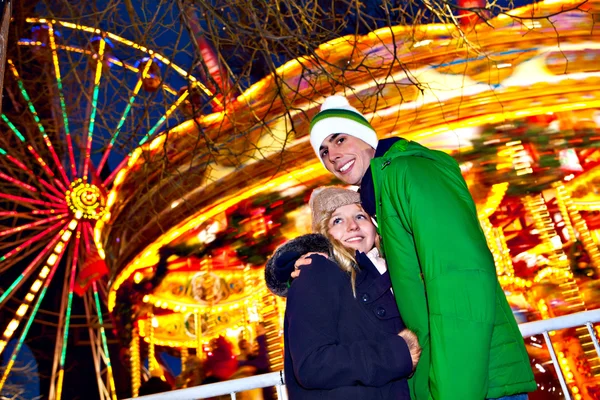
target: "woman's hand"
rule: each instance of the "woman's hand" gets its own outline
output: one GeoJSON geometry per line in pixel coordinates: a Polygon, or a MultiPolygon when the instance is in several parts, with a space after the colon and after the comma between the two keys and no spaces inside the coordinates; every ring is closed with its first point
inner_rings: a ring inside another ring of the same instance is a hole
{"type": "Polygon", "coordinates": [[[307,265],[309,265],[312,263],[312,259],[310,259],[310,256],[315,254],[320,255],[326,258],[329,258],[327,254],[318,252],[309,252],[298,258],[294,264],[294,270],[291,274],[291,278],[295,279],[296,278],[300,275],[300,267],[307,265]]]}
{"type": "Polygon", "coordinates": [[[412,359],[413,371],[414,371],[420,358],[421,353],[422,349],[418,342],[418,339],[415,333],[414,333],[408,329],[405,329],[398,334],[398,335],[404,339],[408,346],[410,354],[412,359]]]}

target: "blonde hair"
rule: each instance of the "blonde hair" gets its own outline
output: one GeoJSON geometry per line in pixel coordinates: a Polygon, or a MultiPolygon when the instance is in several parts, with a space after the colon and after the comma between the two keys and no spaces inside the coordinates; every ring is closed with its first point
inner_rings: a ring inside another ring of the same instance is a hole
{"type": "MultiPolygon", "coordinates": [[[[317,221],[312,221],[317,233],[321,233],[328,238],[332,245],[332,251],[335,261],[341,269],[349,274],[350,276],[352,291],[355,298],[356,296],[356,289],[355,285],[357,272],[360,268],[355,257],[356,250],[346,247],[338,240],[333,237],[329,232],[329,222],[333,214],[337,210],[321,213],[321,218],[317,221]]],[[[380,239],[378,234],[376,234],[375,241],[375,247],[380,248],[380,239]]],[[[355,203],[358,206],[366,213],[363,207],[359,204],[355,203]]]]}

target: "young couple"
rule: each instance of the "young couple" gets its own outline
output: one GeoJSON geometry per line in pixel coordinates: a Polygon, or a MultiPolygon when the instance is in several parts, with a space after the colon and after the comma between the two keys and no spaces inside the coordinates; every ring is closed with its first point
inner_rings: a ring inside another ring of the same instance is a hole
{"type": "Polygon", "coordinates": [[[331,173],[348,185],[360,185],[360,193],[335,187],[316,190],[310,198],[314,234],[302,236],[281,246],[269,261],[266,270],[267,284],[274,293],[288,297],[284,330],[286,386],[291,399],[436,399],[477,400],[507,398],[512,400],[525,399],[536,386],[522,337],[496,276],[494,263],[478,220],[475,206],[457,163],[448,155],[400,138],[378,140],[374,130],[366,119],[340,95],[327,98],[311,124],[310,141],[320,160],[331,173]],[[370,217],[377,221],[377,231],[370,217]]]}

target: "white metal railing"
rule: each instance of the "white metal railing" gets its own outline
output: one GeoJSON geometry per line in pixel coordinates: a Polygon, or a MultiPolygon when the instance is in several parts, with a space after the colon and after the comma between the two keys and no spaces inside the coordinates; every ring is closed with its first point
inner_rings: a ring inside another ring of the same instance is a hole
{"type": "MultiPolygon", "coordinates": [[[[236,400],[236,393],[248,390],[267,387],[275,387],[280,400],[287,400],[287,396],[283,371],[275,372],[222,382],[138,397],[141,400],[192,400],[208,398],[215,396],[230,395],[231,399],[236,400]]],[[[587,327],[599,358],[600,356],[600,346],[592,324],[600,322],[600,308],[545,320],[524,323],[519,325],[520,330],[524,338],[540,334],[543,335],[566,400],[571,400],[568,388],[557,359],[550,337],[549,332],[564,329],[583,326],[587,327]]]]}

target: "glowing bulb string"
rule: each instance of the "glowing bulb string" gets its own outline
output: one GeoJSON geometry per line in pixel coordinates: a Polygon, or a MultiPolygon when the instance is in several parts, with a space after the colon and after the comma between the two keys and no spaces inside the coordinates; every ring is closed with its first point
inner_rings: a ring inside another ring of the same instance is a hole
{"type": "Polygon", "coordinates": [[[136,99],[139,92],[143,85],[143,77],[147,74],[153,62],[151,57],[146,64],[143,71],[140,75],[131,95],[124,111],[120,119],[114,134],[113,134],[100,162],[97,167],[98,174],[101,171],[119,135],[129,113],[136,99]]]}
{"type": "Polygon", "coordinates": [[[74,246],[71,263],[69,283],[69,289],[67,301],[67,305],[64,319],[63,336],[61,344],[60,359],[59,363],[58,380],[56,387],[56,400],[60,400],[62,392],[62,387],[64,374],[64,370],[69,331],[72,309],[73,294],[79,254],[79,248],[81,237],[81,225],[79,225],[75,234],[74,246]]]}
{"type": "Polygon", "coordinates": [[[11,228],[4,230],[0,230],[0,237],[8,235],[45,224],[54,221],[63,219],[69,216],[68,212],[63,214],[60,214],[46,218],[33,222],[18,226],[18,227],[11,228]]]}
{"type": "Polygon", "coordinates": [[[36,235],[35,235],[16,247],[7,253],[0,257],[0,263],[11,257],[19,253],[37,240],[42,238],[47,235],[49,235],[58,228],[64,224],[62,220],[57,223],[49,227],[36,235]]]}
{"type": "Polygon", "coordinates": [[[83,169],[81,177],[87,179],[89,167],[95,119],[97,111],[97,107],[99,88],[103,68],[104,58],[104,53],[106,45],[106,41],[102,38],[99,43],[99,49],[96,55],[97,57],[97,61],[94,79],[94,85],[92,97],[91,110],[88,119],[89,119],[88,124],[86,148],[83,169]]]}
{"type": "Polygon", "coordinates": [[[27,92],[16,68],[13,62],[9,58],[8,62],[9,68],[17,81],[22,97],[24,98],[40,132],[49,151],[64,181],[68,186],[69,180],[60,160],[59,159],[53,146],[43,126],[33,103],[27,92]]]}
{"type": "Polygon", "coordinates": [[[72,178],[76,178],[77,174],[72,141],[70,133],[68,115],[64,95],[61,76],[59,60],[57,51],[55,33],[52,23],[48,23],[49,42],[52,54],[54,68],[54,72],[56,80],[63,119],[63,125],[65,132],[66,139],[69,157],[69,162],[71,169],[72,178]]]}
{"type": "Polygon", "coordinates": [[[0,391],[1,391],[10,373],[26,337],[38,311],[42,301],[44,298],[48,288],[64,254],[69,238],[64,242],[66,242],[53,264],[43,284],[43,287],[36,301],[32,311],[13,351],[7,364],[4,369],[2,377],[0,379],[0,391]]]}
{"type": "Polygon", "coordinates": [[[0,307],[2,307],[6,301],[14,291],[18,290],[20,287],[31,274],[38,265],[42,258],[46,257],[49,251],[54,248],[64,232],[67,228],[68,224],[62,225],[62,221],[61,221],[39,234],[32,238],[30,238],[28,242],[20,246],[0,258],[3,261],[16,254],[26,247],[29,243],[39,239],[43,236],[52,234],[50,233],[63,225],[63,228],[52,238],[44,248],[13,282],[10,287],[5,290],[0,297],[0,307]]]}

